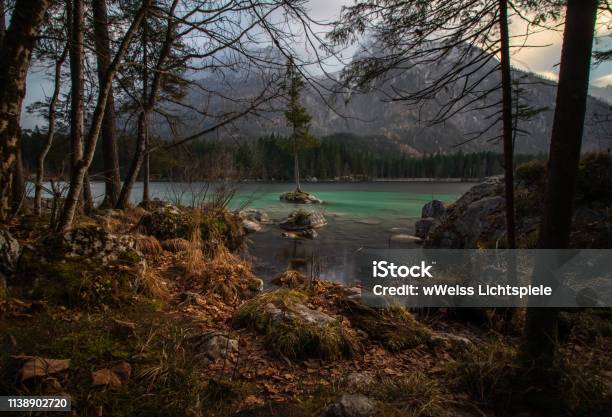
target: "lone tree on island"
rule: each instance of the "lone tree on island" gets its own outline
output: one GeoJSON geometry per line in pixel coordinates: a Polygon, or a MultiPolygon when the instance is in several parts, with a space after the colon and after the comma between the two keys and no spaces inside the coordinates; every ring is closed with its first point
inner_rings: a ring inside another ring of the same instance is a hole
{"type": "Polygon", "coordinates": [[[284,114],[288,125],[292,130],[291,137],[289,145],[294,158],[294,176],[296,188],[296,192],[301,193],[299,166],[299,154],[300,150],[306,149],[317,145],[317,140],[310,133],[310,122],[312,118],[307,111],[301,104],[301,91],[303,90],[304,84],[302,77],[292,59],[287,64],[286,88],[288,99],[288,104],[287,109],[284,114]]]}

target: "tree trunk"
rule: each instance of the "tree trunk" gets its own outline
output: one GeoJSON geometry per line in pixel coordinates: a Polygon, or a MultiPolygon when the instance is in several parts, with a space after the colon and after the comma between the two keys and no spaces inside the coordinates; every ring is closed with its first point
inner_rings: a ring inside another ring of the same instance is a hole
{"type": "MultiPolygon", "coordinates": [[[[105,196],[102,205],[104,207],[114,207],[117,201],[121,185],[118,152],[116,137],[115,106],[114,101],[114,93],[111,86],[102,126],[102,146],[104,166],[105,192],[105,196]]],[[[101,85],[111,62],[111,57],[108,27],[108,16],[106,0],[93,0],[92,3],[94,24],[95,44],[97,58],[98,80],[101,85]]]]}
{"type": "Polygon", "coordinates": [[[6,23],[5,19],[6,19],[5,13],[6,11],[5,2],[4,0],[0,0],[0,47],[1,47],[6,31],[6,23]]]}
{"type": "Polygon", "coordinates": [[[21,143],[21,139],[18,142],[12,182],[12,191],[11,189],[12,197],[12,205],[11,209],[13,216],[17,214],[22,205],[25,198],[26,191],[25,184],[24,172],[22,156],[21,143]]]}
{"type": "Polygon", "coordinates": [[[9,213],[10,205],[10,191],[12,180],[13,167],[16,157],[20,139],[20,121],[22,104],[25,93],[27,72],[30,64],[32,50],[35,44],[38,31],[50,3],[48,0],[17,0],[14,7],[10,25],[5,34],[0,52],[0,99],[0,221],[4,221],[9,213]]]}
{"type": "Polygon", "coordinates": [[[150,199],[150,193],[149,189],[150,181],[150,153],[149,155],[150,141],[148,127],[146,127],[145,138],[145,144],[144,159],[143,163],[144,167],[143,174],[143,185],[142,206],[147,207],[149,203],[150,199]]]}
{"type": "Polygon", "coordinates": [[[143,164],[144,162],[143,185],[143,192],[141,204],[145,207],[148,205],[149,199],[149,165],[148,142],[149,142],[148,135],[148,114],[149,108],[147,105],[149,100],[148,94],[148,81],[149,77],[148,66],[148,25],[146,20],[147,16],[145,14],[145,21],[143,27],[142,43],[143,51],[143,72],[142,76],[143,80],[142,102],[146,107],[143,111],[144,126],[142,125],[144,137],[143,164]]]}
{"type": "Polygon", "coordinates": [[[146,130],[148,115],[145,111],[142,111],[139,116],[138,121],[137,146],[135,150],[134,158],[133,159],[119,196],[116,208],[121,209],[126,209],[129,204],[130,197],[132,190],[142,166],[146,149],[146,130]]]}
{"type": "MultiPolygon", "coordinates": [[[[145,21],[143,29],[143,72],[142,76],[143,80],[142,109],[139,119],[138,124],[137,146],[132,161],[129,174],[127,175],[123,185],[117,206],[118,210],[126,208],[129,202],[132,189],[143,163],[147,152],[146,158],[148,159],[148,118],[150,113],[155,107],[157,100],[158,93],[161,87],[162,75],[164,71],[164,66],[170,54],[173,43],[176,35],[174,30],[176,26],[176,21],[173,17],[179,2],[178,0],[174,0],[169,10],[167,24],[165,39],[156,62],[152,81],[150,87],[148,84],[149,75],[148,60],[148,53],[146,47],[148,43],[148,29],[145,21]]],[[[145,202],[145,195],[148,200],[148,173],[145,177],[145,183],[143,190],[147,194],[143,194],[143,202],[145,202]]]]}
{"type": "Polygon", "coordinates": [[[294,178],[296,186],[296,191],[300,192],[301,190],[300,182],[299,167],[299,163],[297,147],[297,143],[296,135],[297,133],[294,128],[293,135],[293,144],[294,166],[294,178]]]}
{"type": "MultiPolygon", "coordinates": [[[[73,0],[67,3],[67,7],[70,7],[70,46],[69,50],[71,85],[70,128],[71,158],[71,169],[75,171],[78,161],[82,160],[83,152],[84,118],[84,0],[73,0]]],[[[87,193],[85,189],[80,196],[83,203],[83,208],[86,209],[87,193]]]]}
{"type": "MultiPolygon", "coordinates": [[[[586,108],[592,47],[598,0],[568,0],[565,16],[565,24],[555,111],[550,147],[544,203],[544,214],[539,237],[539,249],[563,249],[568,248],[573,207],[574,191],[578,168],[586,108]]],[[[558,310],[554,308],[528,308],[523,351],[530,364],[541,370],[545,370],[552,366],[556,351],[558,310]]],[[[535,284],[554,285],[552,274],[541,272],[557,266],[557,259],[551,259],[548,264],[536,266],[534,277],[535,284]]]]}
{"type": "Polygon", "coordinates": [[[54,82],[54,88],[49,105],[48,114],[48,129],[45,142],[37,157],[37,164],[36,171],[34,207],[36,216],[42,214],[42,198],[44,175],[44,165],[46,157],[51,147],[55,131],[56,115],[56,108],[59,95],[61,88],[61,72],[63,64],[67,56],[68,50],[67,45],[55,65],[54,82]]]}
{"type": "Polygon", "coordinates": [[[98,100],[94,111],[91,125],[87,139],[85,152],[82,159],[78,163],[71,176],[70,183],[70,188],[62,212],[58,226],[59,231],[63,232],[67,231],[71,228],[78,203],[79,196],[82,191],[83,183],[86,172],[92,162],[101,128],[113,80],[123,57],[136,31],[140,25],[146,10],[150,7],[152,0],[143,0],[140,8],[123,38],[116,54],[107,72],[103,82],[100,86],[98,100]]]}
{"type": "Polygon", "coordinates": [[[500,57],[502,88],[502,111],[504,170],[505,186],[506,222],[507,243],[508,249],[516,249],[515,224],[514,199],[514,173],[513,148],[512,82],[510,60],[510,51],[508,27],[507,4],[507,0],[499,0],[500,50],[500,57]]]}

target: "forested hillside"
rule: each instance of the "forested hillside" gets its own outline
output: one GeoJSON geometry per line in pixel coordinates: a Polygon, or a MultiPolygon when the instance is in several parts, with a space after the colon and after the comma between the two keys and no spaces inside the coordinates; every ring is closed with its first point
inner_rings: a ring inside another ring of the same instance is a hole
{"type": "MultiPolygon", "coordinates": [[[[305,179],[332,180],[389,179],[400,178],[480,178],[503,173],[500,154],[492,151],[465,153],[461,151],[446,154],[434,153],[417,156],[396,152],[382,137],[364,137],[348,134],[337,134],[323,137],[317,146],[303,151],[300,156],[300,164],[305,179]]],[[[153,180],[259,179],[289,181],[293,175],[293,162],[287,145],[288,139],[281,136],[271,135],[252,141],[231,142],[204,140],[196,140],[180,148],[173,148],[153,154],[149,164],[153,180]]],[[[54,147],[48,157],[49,167],[56,175],[62,174],[64,157],[69,150],[69,138],[59,136],[54,147]]],[[[26,167],[34,167],[35,157],[42,142],[40,132],[32,131],[24,136],[24,163],[26,167]]],[[[102,179],[103,162],[99,152],[98,157],[94,159],[90,174],[92,179],[102,179]]],[[[518,164],[536,158],[543,158],[543,155],[518,154],[516,158],[518,164]]],[[[120,156],[120,166],[127,166],[129,160],[123,152],[120,156]]],[[[120,145],[130,148],[132,140],[123,138],[120,145]]]]}

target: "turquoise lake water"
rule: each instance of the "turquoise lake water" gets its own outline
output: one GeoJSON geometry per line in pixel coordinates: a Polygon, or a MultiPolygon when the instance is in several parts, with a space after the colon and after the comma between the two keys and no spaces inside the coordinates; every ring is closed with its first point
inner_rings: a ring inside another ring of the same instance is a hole
{"type": "MultiPolygon", "coordinates": [[[[249,207],[266,211],[274,223],[267,225],[262,232],[249,235],[248,255],[255,261],[256,271],[262,278],[270,279],[290,266],[302,265],[308,274],[315,273],[322,278],[351,283],[354,277],[353,265],[355,257],[365,248],[412,247],[410,243],[398,244],[390,240],[391,236],[401,233],[414,234],[414,222],[420,217],[422,206],[433,198],[449,203],[453,202],[474,184],[454,182],[375,182],[353,183],[303,183],[303,190],[313,194],[325,202],[320,205],[300,205],[284,203],[279,200],[279,195],[294,188],[290,183],[258,183],[235,183],[236,193],[229,205],[232,210],[241,207],[247,202],[249,207]],[[319,236],[313,240],[294,240],[281,237],[282,231],[277,224],[294,209],[302,209],[322,211],[329,225],[317,230],[319,236]],[[316,265],[315,272],[310,270],[312,265],[316,265]]],[[[172,201],[182,195],[182,202],[188,204],[192,193],[201,194],[206,188],[204,184],[151,183],[151,196],[172,201]]],[[[132,196],[134,202],[139,202],[143,184],[137,183],[132,196]]],[[[94,195],[102,196],[103,184],[97,183],[92,186],[94,195]]],[[[217,185],[213,184],[208,187],[209,196],[217,185]]]]}

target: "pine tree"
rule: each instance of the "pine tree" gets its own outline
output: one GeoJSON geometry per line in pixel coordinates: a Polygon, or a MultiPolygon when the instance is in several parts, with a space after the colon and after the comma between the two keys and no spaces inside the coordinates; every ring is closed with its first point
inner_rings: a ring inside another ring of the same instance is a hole
{"type": "Polygon", "coordinates": [[[318,142],[310,133],[310,125],[311,117],[305,108],[301,105],[301,92],[305,86],[302,77],[297,68],[291,59],[287,66],[287,85],[286,89],[289,102],[287,109],[284,114],[288,125],[292,130],[290,141],[290,147],[293,154],[294,162],[294,175],[297,192],[301,192],[300,182],[299,161],[299,152],[306,149],[316,146],[318,142]]]}

